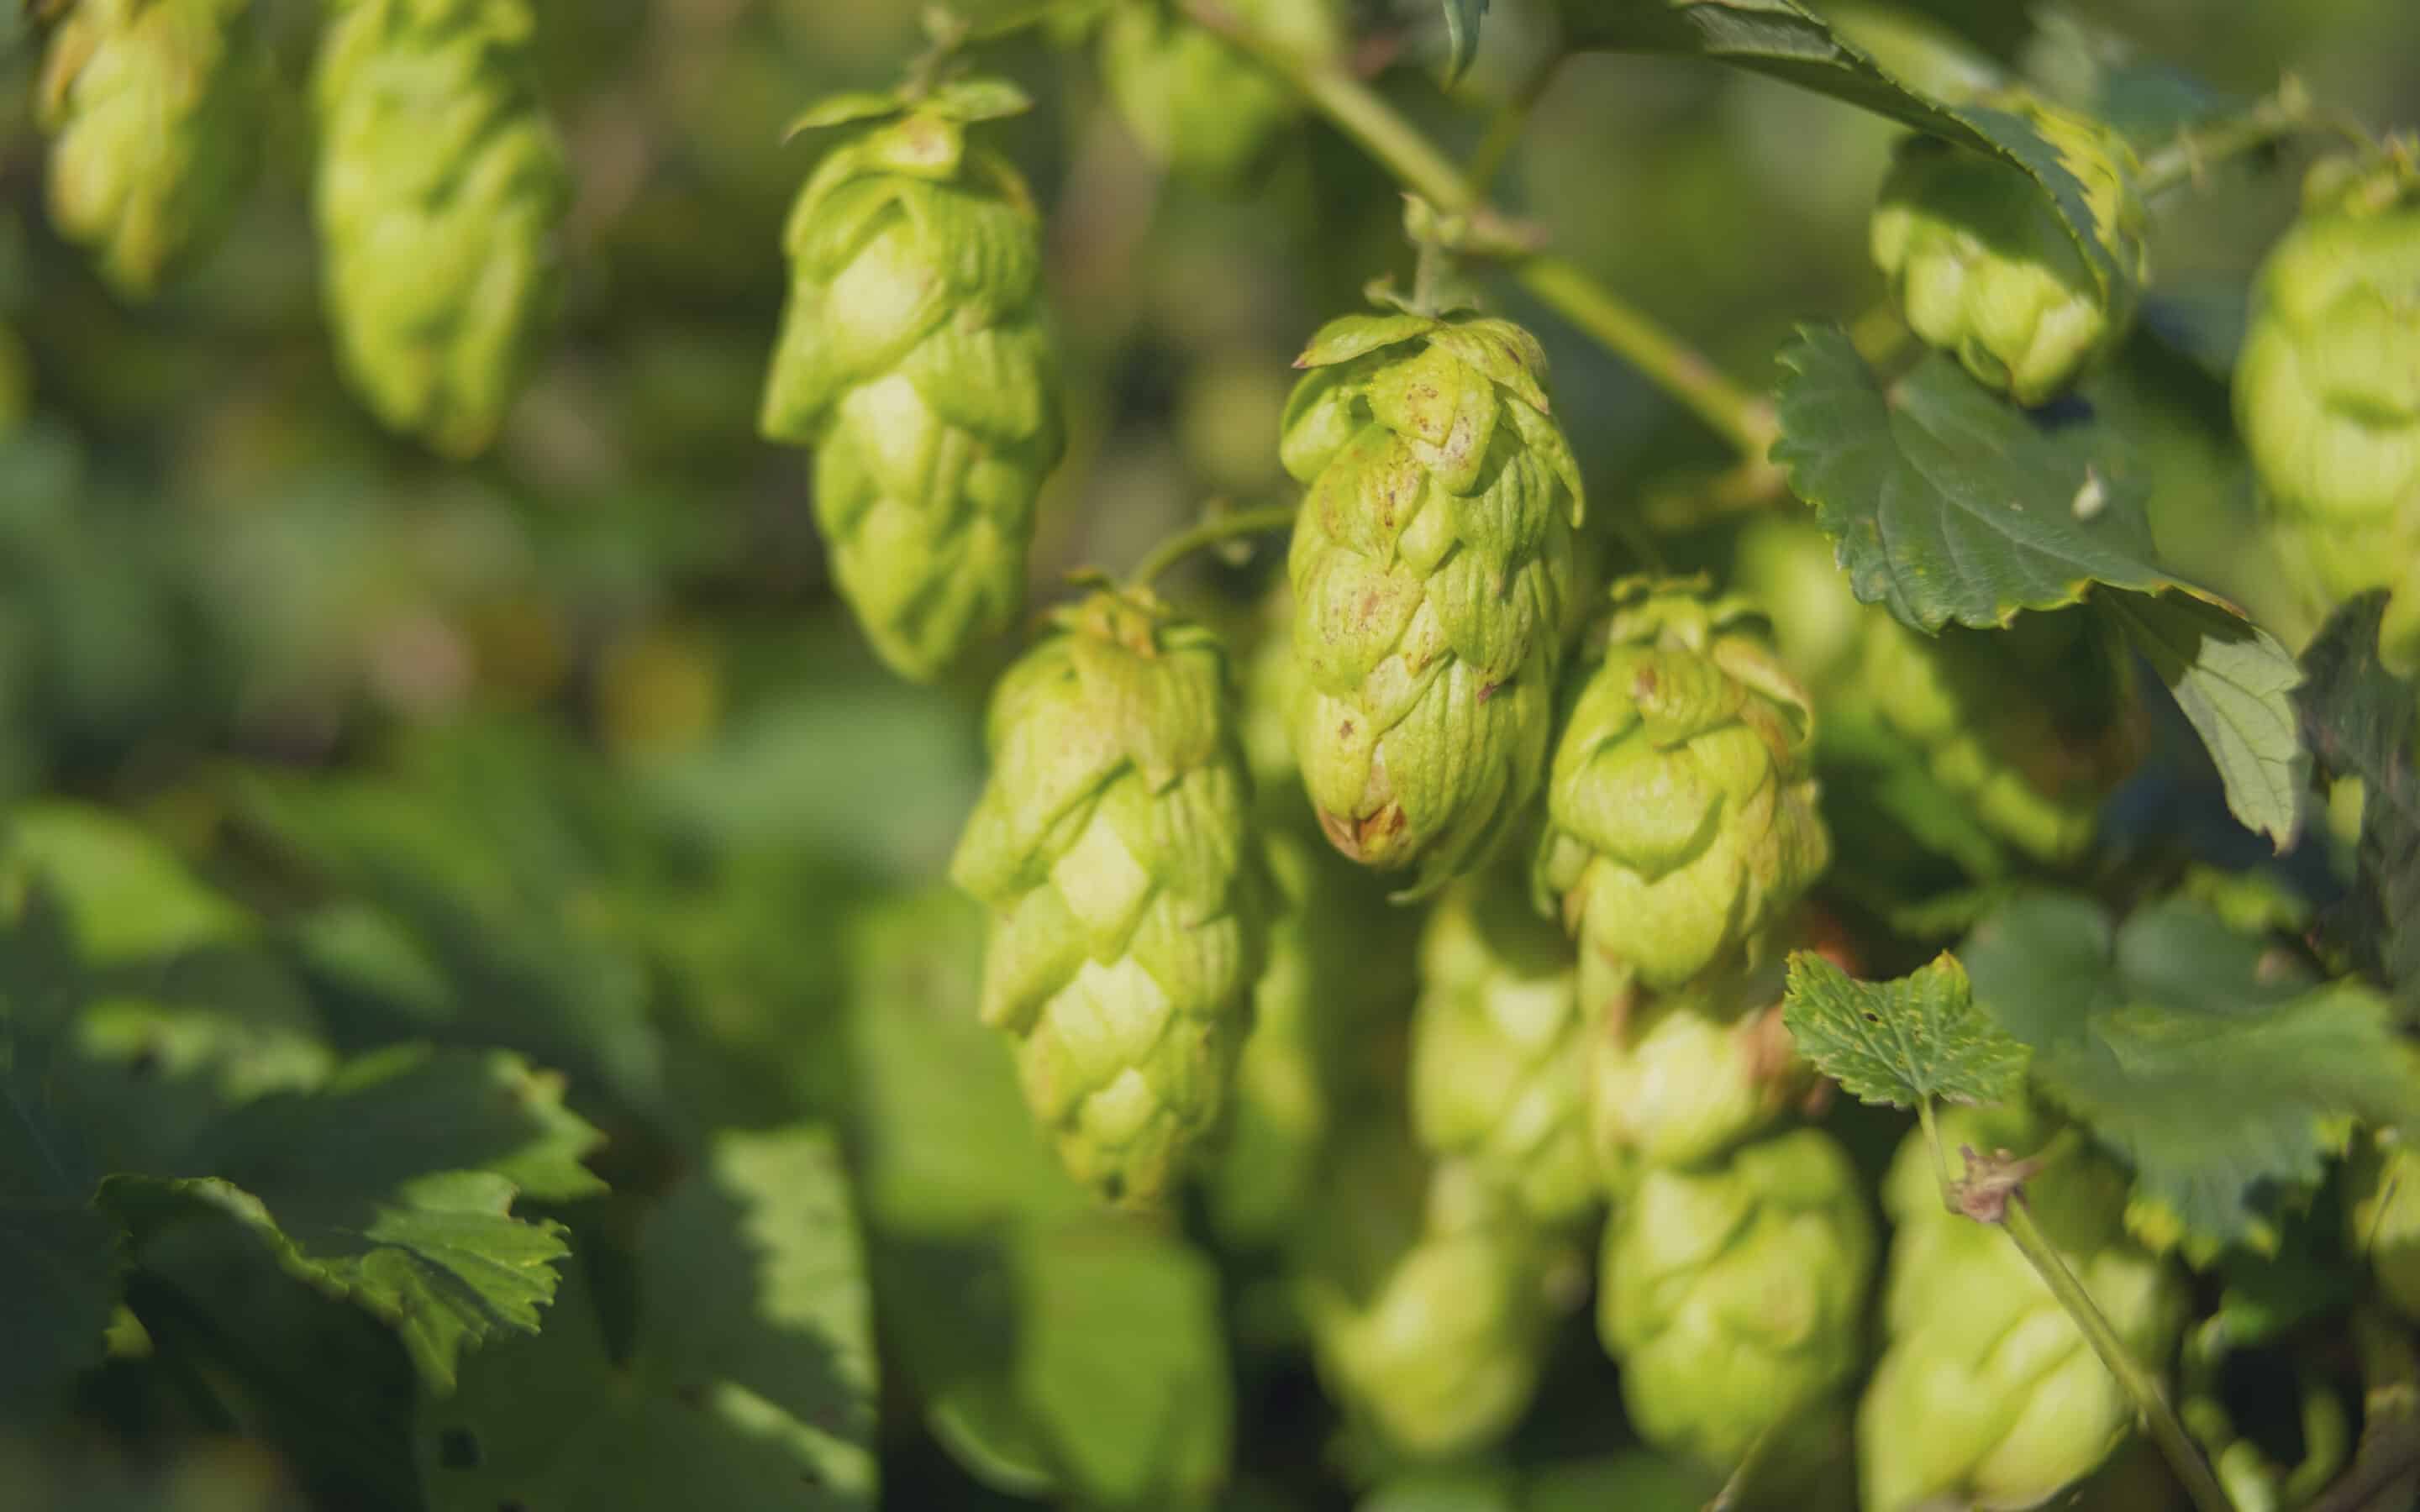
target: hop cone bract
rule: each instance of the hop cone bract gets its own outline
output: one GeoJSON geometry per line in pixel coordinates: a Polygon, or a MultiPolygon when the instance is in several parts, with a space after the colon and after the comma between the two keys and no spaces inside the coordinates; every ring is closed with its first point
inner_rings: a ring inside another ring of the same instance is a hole
{"type": "Polygon", "coordinates": [[[1772,1120],[1804,1074],[1772,995],[1754,992],[1752,979],[1732,979],[1677,993],[1656,995],[1608,1013],[1591,1031],[1585,1080],[1590,1139],[1600,1178],[1616,1195],[1625,1190],[1643,1167],[1698,1165],[1714,1159],[1772,1120]]]}
{"type": "Polygon", "coordinates": [[[1292,541],[1293,643],[1304,684],[1291,722],[1305,785],[1328,838],[1343,854],[1382,872],[1417,868],[1423,891],[1478,865],[1506,837],[1535,791],[1544,763],[1581,493],[1576,465],[1548,409],[1543,351],[1529,333],[1503,320],[1393,315],[1343,316],[1323,328],[1297,363],[1311,368],[1289,401],[1280,451],[1288,471],[1310,486],[1292,541]]]}
{"type": "Polygon", "coordinates": [[[1721,1166],[1697,1172],[1651,1169],[1617,1206],[1603,1249],[1598,1326],[1606,1348],[1621,1364],[1624,1400],[1634,1426],[1647,1443],[1723,1467],[1736,1463],[1766,1429],[1792,1422],[1848,1379],[1859,1362],[1863,1314],[1875,1247],[1874,1227],[1854,1168],[1837,1143],[1818,1130],[1804,1129],[1740,1149],[1721,1166]]]}
{"type": "MultiPolygon", "coordinates": [[[[1148,153],[1172,169],[1213,184],[1230,183],[1245,176],[1263,159],[1279,134],[1300,116],[1300,100],[1291,86],[1240,47],[1176,13],[1164,0],[1118,0],[1104,23],[1100,42],[1101,71],[1120,116],[1148,153]]],[[[1313,8],[1308,0],[1295,8],[1313,8]]]]}
{"type": "Polygon", "coordinates": [[[570,200],[570,179],[562,146],[532,90],[528,56],[535,22],[523,0],[340,0],[323,42],[315,86],[320,135],[316,211],[323,247],[325,296],[344,370],[365,404],[388,425],[453,456],[475,455],[491,441],[516,392],[532,346],[553,303],[556,230],[570,200]]]}
{"type": "Polygon", "coordinates": [[[2381,631],[2382,648],[2399,667],[2420,661],[2420,181],[2392,169],[2350,177],[2340,169],[2315,179],[2314,204],[2271,254],[2256,284],[2253,311],[2235,377],[2235,411],[2269,507],[2296,566],[2316,597],[2328,604],[2381,586],[2397,590],[2381,631]]]}
{"type": "Polygon", "coordinates": [[[1101,589],[1052,615],[1053,632],[1004,673],[993,695],[986,732],[994,770],[952,861],[952,878],[993,911],[981,1009],[984,1020],[1014,1036],[1025,1095],[1072,1173],[1109,1200],[1146,1205],[1166,1197],[1222,1114],[1263,953],[1266,886],[1249,829],[1249,785],[1236,741],[1227,657],[1216,638],[1144,595],[1101,589]]]}
{"type": "Polygon", "coordinates": [[[792,270],[789,295],[758,421],[768,439],[814,447],[814,509],[831,552],[836,581],[884,662],[918,682],[937,677],[973,641],[1006,632],[1021,605],[1035,498],[1063,448],[1056,362],[1043,318],[1038,217],[1023,180],[1002,157],[966,139],[967,124],[948,111],[947,95],[834,148],[796,199],[784,237],[792,270]]]}
{"type": "Polygon", "coordinates": [[[52,217],[65,238],[91,248],[112,285],[130,298],[148,297],[167,276],[212,245],[234,212],[256,164],[270,64],[252,24],[250,0],[78,0],[54,32],[36,92],[39,123],[54,138],[47,189],[52,217]]]}
{"type": "Polygon", "coordinates": [[[1604,656],[1580,685],[1557,749],[1547,792],[1547,828],[1537,852],[1533,877],[1542,899],[1559,903],[1566,925],[1581,941],[1581,984],[1592,1011],[1620,1002],[1635,986],[1673,989],[1745,955],[1827,864],[1830,850],[1807,755],[1812,734],[1812,708],[1742,605],[1631,579],[1616,586],[1604,656]]]}
{"type": "MultiPolygon", "coordinates": [[[[1869,1512],[1903,1512],[1944,1504],[2006,1509],[2036,1506],[2099,1466],[2133,1428],[2132,1403],[2033,1267],[1997,1228],[1944,1210],[1933,1151],[1919,1130],[1902,1143],[1885,1184],[1885,1204],[1896,1224],[1885,1296],[1886,1350],[1859,1404],[1858,1432],[1861,1471],[1869,1512]]],[[[2061,1156],[2027,1180],[2024,1196],[2040,1227],[2139,1360],[2163,1370],[2182,1324],[2185,1297],[2179,1276],[2122,1231],[2127,1179],[2095,1155],[2080,1151],[2061,1156]]],[[[2049,1131],[2020,1109],[1948,1110],[1939,1120],[1945,1148],[2039,1149],[2049,1131]]]]}
{"type": "Polygon", "coordinates": [[[1928,344],[1952,352],[1978,380],[2029,406],[2047,402],[2123,343],[2148,275],[2147,212],[2133,181],[2138,165],[2122,137],[2084,116],[2018,93],[1987,101],[2027,120],[2081,184],[2097,239],[2116,267],[2105,286],[2040,186],[2015,166],[1937,137],[1918,134],[1902,142],[1870,224],[1871,252],[1911,329],[1928,344]]]}
{"type": "Polygon", "coordinates": [[[1411,1071],[1412,1113],[1421,1144],[1443,1158],[1462,1157],[1475,1173],[1511,1195],[1541,1223],[1559,1224],[1584,1214],[1597,1199],[1596,1171],[1589,1149],[1585,1078],[1589,1036],[1578,995],[1572,947],[1555,927],[1536,915],[1518,887],[1481,877],[1467,880],[1448,893],[1432,911],[1420,947],[1421,992],[1414,1016],[1411,1071]]]}
{"type": "Polygon", "coordinates": [[[1446,1458],[1483,1449],[1512,1429],[1532,1399],[1556,1317],[1559,1274],[1570,1262],[1505,1196],[1462,1164],[1426,1164],[1393,1119],[1374,1118],[1348,1133],[1335,1155],[1297,1245],[1296,1289],[1323,1380],[1331,1393],[1401,1453],[1422,1458],[1446,1458]]]}

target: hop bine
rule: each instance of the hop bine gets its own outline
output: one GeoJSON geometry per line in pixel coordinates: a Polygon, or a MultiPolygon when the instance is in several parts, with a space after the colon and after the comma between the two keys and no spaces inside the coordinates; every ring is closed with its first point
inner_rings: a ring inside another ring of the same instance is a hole
{"type": "Polygon", "coordinates": [[[1741,961],[1826,865],[1830,854],[1807,760],[1814,717],[1807,697],[1783,668],[1743,603],[1703,600],[1692,588],[1631,579],[1615,586],[1602,659],[1580,680],[1557,749],[1547,790],[1547,824],[1532,872],[1542,905],[1559,905],[1567,927],[1581,940],[1580,981],[1590,1009],[1621,1011],[1636,987],[1670,990],[1741,961]]]}
{"type": "Polygon", "coordinates": [[[784,239],[792,269],[789,297],[763,399],[759,427],[768,439],[814,447],[814,505],[840,587],[883,661],[911,681],[937,678],[973,641],[1005,633],[1021,606],[1035,497],[1063,450],[1056,360],[1042,318],[1038,217],[1023,180],[1003,158],[967,140],[969,123],[1023,106],[1006,86],[969,81],[946,87],[832,150],[795,201],[784,239]]]}
{"type": "Polygon", "coordinates": [[[1621,1364],[1624,1399],[1634,1425],[1646,1442],[1724,1468],[1736,1464],[1766,1432],[1791,1426],[1846,1381],[1859,1364],[1864,1304],[1876,1246],[1872,1225],[1854,1167],[1837,1143],[1817,1130],[1804,1129],[1740,1149],[1719,1166],[1699,1171],[1651,1169],[1616,1209],[1603,1249],[1598,1328],[1606,1348],[1621,1364]]]}
{"type": "Polygon", "coordinates": [[[1412,1112],[1421,1143],[1443,1158],[1463,1158],[1479,1177],[1501,1188],[1541,1224],[1557,1225],[1584,1215],[1597,1200],[1596,1171],[1589,1150],[1585,1076],[1589,1034],[1579,1000],[1572,948],[1559,931],[1529,909],[1519,889],[1481,876],[1450,890],[1432,912],[1420,949],[1422,991],[1415,1012],[1411,1069],[1412,1112]]]}
{"type": "MultiPolygon", "coordinates": [[[[2133,1429],[2133,1406],[2038,1273],[1997,1228],[1944,1209],[1933,1149],[1919,1130],[1904,1141],[1886,1178],[1883,1198],[1897,1227],[1885,1295],[1887,1348],[1860,1404],[1857,1431],[1862,1481],[1869,1512],[1906,1512],[1946,1504],[1998,1508],[2034,1507],[2100,1466],[2133,1429]]],[[[2123,1174],[2087,1152],[2064,1155],[2027,1180],[2024,1195],[2037,1224],[2135,1356],[2154,1367],[2165,1365],[2182,1325],[2185,1295],[2176,1273],[2124,1235],[2122,1224],[2128,1183],[2123,1174]]],[[[1950,1109],[1939,1120],[1945,1149],[2039,1149],[2048,1132],[2042,1120],[2023,1109],[1950,1109]]]]}
{"type": "Polygon", "coordinates": [[[1346,316],[1324,327],[1296,363],[1311,369],[1287,405],[1280,455],[1290,473],[1309,486],[1290,550],[1294,649],[1303,682],[1290,725],[1306,788],[1328,838],[1344,855],[1382,872],[1416,869],[1421,894],[1481,864],[1508,835],[1536,791],[1551,733],[1552,701],[1583,495],[1575,463],[1548,409],[1543,351],[1529,333],[1504,320],[1398,314],[1346,316]]]}
{"type": "Polygon", "coordinates": [[[528,78],[533,16],[521,0],[340,0],[323,42],[315,88],[320,127],[317,209],[325,262],[325,294],[343,367],[359,394],[383,423],[455,457],[478,454],[492,441],[554,300],[556,231],[570,200],[570,180],[562,147],[528,78]]]}
{"type": "Polygon", "coordinates": [[[1981,102],[2021,116],[2056,150],[2059,161],[2081,185],[2095,241],[2107,261],[2087,258],[2040,185],[2011,164],[1932,136],[1916,135],[1902,142],[1870,224],[1871,253],[1910,328],[1927,344],[1952,352],[1977,380],[2030,407],[2053,399],[2121,344],[2129,331],[2149,272],[2146,209],[2134,183],[2138,165],[2124,140],[2093,120],[2021,93],[2004,93],[1981,102]]]}
{"type": "Polygon", "coordinates": [[[37,89],[37,118],[54,139],[47,189],[52,217],[65,238],[91,248],[108,282],[129,299],[147,299],[169,276],[217,242],[255,170],[271,66],[252,23],[250,0],[76,0],[51,39],[37,89]]]}
{"type": "Polygon", "coordinates": [[[982,1000],[983,1019],[1014,1036],[1025,1095],[1070,1171],[1109,1201],[1144,1206],[1163,1200],[1201,1149],[1224,1107],[1263,954],[1266,885],[1249,828],[1249,785],[1237,743],[1227,656],[1215,636],[1172,615],[1154,596],[1102,588],[1051,615],[1052,632],[1006,671],[993,694],[986,733],[994,770],[952,861],[952,879],[993,911],[982,1000]]]}
{"type": "Polygon", "coordinates": [[[2271,254],[2256,284],[2253,310],[2235,376],[2234,409],[2272,519],[2309,594],[2327,606],[2381,586],[2395,590],[2381,632],[2381,651],[2401,671],[2420,666],[2420,367],[2410,355],[2420,347],[2420,172],[2402,160],[2366,168],[2334,160],[2312,170],[2303,216],[2271,254]]]}

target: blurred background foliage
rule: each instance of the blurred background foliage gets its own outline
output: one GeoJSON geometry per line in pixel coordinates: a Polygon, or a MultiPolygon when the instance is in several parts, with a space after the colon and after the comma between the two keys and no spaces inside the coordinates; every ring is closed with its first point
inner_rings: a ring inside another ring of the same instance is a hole
{"type": "MultiPolygon", "coordinates": [[[[756,398],[785,285],[778,230],[819,145],[782,133],[803,104],[834,89],[889,87],[922,39],[908,0],[536,0],[543,88],[575,167],[563,316],[492,454],[453,466],[380,432],[338,382],[321,314],[307,196],[312,139],[302,96],[319,6],[259,0],[287,88],[263,171],[226,241],[188,282],[144,309],[118,304],[41,214],[42,146],[26,109],[38,39],[9,7],[0,111],[0,795],[84,799],[132,810],[216,887],[260,911],[340,1049],[410,1038],[512,1048],[569,1076],[569,1103],[603,1129],[616,1191],[657,1191],[715,1129],[838,1119],[870,1233],[884,1367],[878,1445],[891,1505],[969,1507],[1015,1490],[1162,1506],[1226,1486],[1233,1506],[1332,1505],[1375,1468],[1342,1455],[1263,1256],[1227,1254],[1098,1225],[1029,1134],[1000,1042],[971,1018],[981,929],[973,906],[935,882],[980,778],[980,698],[1014,646],[1001,644],[933,690],[882,673],[829,587],[799,454],[756,439],[756,398]]],[[[1211,499],[1287,502],[1273,437],[1301,339],[1380,270],[1407,271],[1394,186],[1333,131],[1307,124],[1240,196],[1161,179],[1105,105],[1088,54],[1031,32],[985,52],[1041,103],[998,131],[1042,197],[1074,440],[1041,504],[1033,599],[1047,603],[1078,564],[1123,570],[1211,499]]],[[[1759,385],[1794,321],[1875,302],[1865,225],[1895,129],[1869,115],[1713,66],[1590,55],[1564,66],[1503,168],[1498,195],[1575,258],[1759,385]]],[[[2420,9],[2406,0],[2103,0],[2092,17],[2215,88],[2251,97],[2291,69],[2319,96],[2376,122],[2420,119],[2420,9]]],[[[1690,1504],[1706,1490],[1669,1467],[1606,1458],[1610,1367],[1585,1329],[1571,1328],[1508,1467],[1372,1501],[1382,1508],[1690,1504]]],[[[1501,286],[1490,292],[1543,335],[1599,520],[1629,516],[1727,460],[1718,444],[1612,358],[1501,286]]],[[[2153,507],[2163,557],[2273,614],[2220,385],[2144,383],[2142,428],[2178,464],[2153,507]]],[[[1495,0],[1476,68],[1446,90],[1434,4],[1361,14],[1365,45],[1401,52],[1388,89],[1443,142],[1467,151],[1548,48],[1554,20],[1535,0],[1495,0]]],[[[2293,208],[2292,172],[2183,208],[2158,242],[2164,292],[2240,284],[2293,208]]],[[[282,1506],[278,1470],[230,1448],[170,1474],[132,1464],[83,1484],[81,1506],[282,1506]]],[[[295,1472],[314,1487],[389,1485],[411,1454],[376,1381],[326,1410],[360,1430],[295,1472]]],[[[2003,0],[1927,0],[1918,7],[2005,59],[2040,43],[2034,15],[2003,0]]],[[[1273,577],[1268,548],[1246,561],[1196,561],[1178,591],[1240,621],[1273,577]]],[[[1714,550],[1685,532],[1662,545],[1676,564],[1714,550]]]]}

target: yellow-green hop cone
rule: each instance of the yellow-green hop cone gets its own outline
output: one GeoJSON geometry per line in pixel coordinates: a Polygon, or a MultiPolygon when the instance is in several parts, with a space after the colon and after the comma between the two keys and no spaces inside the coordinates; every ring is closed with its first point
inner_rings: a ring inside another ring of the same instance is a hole
{"type": "MultiPolygon", "coordinates": [[[[1181,15],[1167,0],[1117,0],[1102,27],[1100,69],[1120,116],[1151,157],[1172,170],[1213,185],[1231,184],[1246,177],[1264,159],[1274,141],[1300,116],[1300,99],[1286,82],[1238,46],[1181,15]]],[[[1307,0],[1299,0],[1291,8],[1318,9],[1307,0]]],[[[1264,6],[1239,5],[1238,10],[1264,9],[1264,6]]]]}
{"type": "Polygon", "coordinates": [[[1445,1459],[1482,1450],[1507,1434],[1529,1406],[1570,1276],[1572,1257],[1478,1174],[1456,1162],[1431,1166],[1391,1120],[1373,1119],[1349,1132],[1336,1152],[1296,1248],[1296,1289],[1323,1381],[1352,1415],[1367,1423],[1397,1452],[1418,1458],[1445,1459]]]}
{"type": "Polygon", "coordinates": [[[2396,589],[2381,644],[2392,663],[2407,670],[2420,661],[2420,179],[2394,166],[2365,174],[2332,162],[2314,172],[2314,190],[2302,219],[2272,252],[2256,284],[2252,313],[2235,375],[2234,409],[2268,507],[2292,564],[2316,598],[2327,606],[2377,587],[2396,589]]]}
{"type": "Polygon", "coordinates": [[[1633,988],[1673,989],[1745,956],[1827,864],[1830,851],[1807,757],[1814,719],[1808,698],[1780,663],[1753,616],[1736,600],[1705,601],[1684,585],[1655,585],[1635,578],[1617,585],[1603,659],[1587,674],[1570,708],[1547,785],[1547,825],[1532,872],[1540,899],[1559,904],[1566,926],[1581,942],[1581,984],[1590,1010],[1620,1011],[1633,988]]]}
{"type": "Polygon", "coordinates": [[[2091,844],[2102,802],[2140,756],[2141,729],[2131,717],[2132,663],[2112,630],[2094,615],[2064,612],[2022,614],[2005,630],[1976,630],[1951,625],[1929,638],[1881,613],[1869,617],[1860,691],[1881,721],[1922,748],[1932,778],[1969,803],[1976,817],[1994,835],[2038,859],[2056,863],[2072,859],[2091,844]]]}
{"type": "Polygon", "coordinates": [[[1679,993],[1655,995],[1610,1012],[1590,1030],[1586,1087],[1590,1149],[1600,1179],[1618,1199],[1645,1167],[1699,1165],[1765,1127],[1807,1079],[1772,995],[1753,993],[1746,979],[1733,979],[1679,993]]]}
{"type": "MultiPolygon", "coordinates": [[[[1884,1202],[1896,1225],[1885,1299],[1887,1349],[1859,1404],[1858,1434],[1861,1474],[1868,1512],[1906,1512],[1941,1505],[2015,1508],[2037,1506],[2100,1466],[2134,1428],[2132,1403],[2040,1277],[2001,1231],[1943,1209],[1933,1152],[1919,1130],[1902,1143],[1885,1184],[1884,1202]]],[[[2087,1151],[2065,1154],[2026,1181],[2025,1198],[2040,1227],[2139,1361],[2164,1371],[2182,1325],[2186,1299],[2180,1277],[2123,1232],[2128,1182],[2122,1173],[2087,1151]]],[[[2045,1143],[2051,1131],[2023,1109],[1953,1109],[1941,1116],[1941,1137],[1955,1165],[1960,1146],[2028,1153],[2045,1143]]]]}
{"type": "Polygon", "coordinates": [[[1402,1017],[1413,995],[1412,937],[1417,916],[1394,907],[1311,835],[1273,828],[1263,836],[1274,889],[1265,964],[1252,992],[1252,1023],[1235,1071],[1231,1119],[1205,1184],[1211,1215],[1222,1238],[1237,1245],[1265,1245],[1277,1241],[1304,1214],[1330,1136],[1342,1111],[1371,1094],[1380,1083],[1375,1062],[1390,1050],[1400,1057],[1402,1017]]]}
{"type": "Polygon", "coordinates": [[[2346,1227],[2348,1249],[2370,1262],[2384,1298],[2408,1318],[2420,1320],[2420,1162],[2398,1132],[2363,1140],[2348,1166],[2346,1227]]]}
{"type": "Polygon", "coordinates": [[[1236,740],[1226,654],[1209,631],[1176,618],[1150,595],[1102,589],[1053,613],[1051,633],[1006,671],[993,693],[986,730],[993,772],[952,861],[952,879],[993,911],[981,1009],[984,1021],[1014,1036],[1024,1093],[1071,1173],[1110,1201],[1146,1206],[1163,1200],[1186,1172],[1223,1113],[1263,956],[1267,887],[1249,828],[1249,785],[1236,740]]]}
{"type": "Polygon", "coordinates": [[[551,312],[556,276],[556,231],[570,201],[570,177],[559,137],[536,100],[529,74],[534,19],[523,0],[339,0],[322,42],[315,86],[319,131],[316,210],[322,246],[324,294],[343,370],[364,402],[386,425],[453,457],[474,455],[490,444],[516,393],[534,342],[551,312]]]}
{"type": "Polygon", "coordinates": [[[1558,929],[1537,916],[1519,887],[1482,874],[1452,888],[1432,911],[1419,951],[1423,985],[1414,1017],[1410,1072],[1412,1118],[1421,1144],[1441,1158],[1460,1159],[1481,1178],[1502,1189],[1541,1224],[1559,1225],[1584,1215],[1598,1200],[1596,1170],[1589,1147],[1585,1076],[1590,1035],[1579,999],[1573,949],[1558,929]]]}
{"type": "Polygon", "coordinates": [[[902,676],[924,682],[943,672],[970,644],[1008,631],[1022,603],[1035,499],[1063,448],[1056,361],[1043,317],[1038,216],[1022,178],[999,154],[967,141],[968,121],[950,105],[973,96],[970,85],[866,130],[825,157],[794,203],[784,238],[792,276],[758,422],[766,438],[814,447],[814,501],[840,588],[882,659],[902,676]]]}
{"type": "Polygon", "coordinates": [[[65,239],[90,247],[111,285],[125,297],[142,299],[215,243],[236,208],[256,166],[271,65],[252,23],[250,0],[76,0],[52,37],[37,89],[39,122],[54,137],[47,187],[52,218],[65,239]]]}
{"type": "Polygon", "coordinates": [[[1293,644],[1303,680],[1291,723],[1305,787],[1328,838],[1345,856],[1382,872],[1416,869],[1421,892],[1476,867],[1507,837],[1534,795],[1544,764],[1582,495],[1576,465],[1547,405],[1543,350],[1527,332],[1504,320],[1392,314],[1341,316],[1317,333],[1297,364],[1311,369],[1288,403],[1280,452],[1288,471],[1310,486],[1292,539],[1293,644]]]}
{"type": "Polygon", "coordinates": [[[1649,1444],[1724,1468],[1738,1464],[1761,1435],[1813,1410],[1854,1373],[1860,1360],[1863,1315],[1876,1242],[1872,1220],[1851,1162],[1833,1139],[1817,1130],[1804,1129],[1741,1148],[1721,1165],[1699,1171],[1651,1169],[1616,1207],[1600,1257],[1599,1335],[1621,1366],[1622,1394],[1631,1423],[1649,1444]]]}
{"type": "Polygon", "coordinates": [[[2148,276],[2147,213],[2134,181],[2138,164],[2123,139],[2096,122],[2024,94],[1994,96],[1986,102],[2022,116],[2056,150],[2063,164],[2081,182],[2096,239],[2115,267],[2104,285],[2038,183],[2011,164],[1935,137],[1916,134],[1902,142],[1869,225],[1871,253],[1910,328],[1928,344],[1953,353],[1976,379],[2031,407],[2055,397],[2124,342],[2148,276]]]}

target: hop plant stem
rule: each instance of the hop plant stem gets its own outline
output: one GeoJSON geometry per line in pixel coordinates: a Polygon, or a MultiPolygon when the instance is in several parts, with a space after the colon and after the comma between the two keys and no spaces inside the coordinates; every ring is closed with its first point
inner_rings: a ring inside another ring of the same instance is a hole
{"type": "Polygon", "coordinates": [[[1297,510],[1290,504],[1223,514],[1162,540],[1143,558],[1131,574],[1131,583],[1138,588],[1148,588],[1175,563],[1194,551],[1243,536],[1280,532],[1293,526],[1297,510]]]}
{"type": "Polygon", "coordinates": [[[1187,11],[1198,23],[1236,41],[1289,79],[1321,113],[1404,184],[1448,214],[1468,215],[1483,247],[1493,227],[1497,251],[1510,253],[1512,275],[1528,291],[1633,365],[1753,461],[1761,462],[1779,432],[1769,404],[1732,382],[1694,348],[1565,258],[1521,252],[1505,218],[1487,204],[1475,180],[1380,96],[1338,62],[1303,60],[1253,31],[1241,18],[1214,0],[1188,0],[1187,11]]]}

